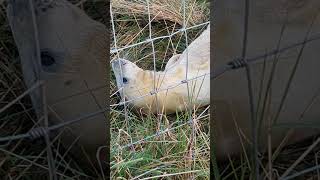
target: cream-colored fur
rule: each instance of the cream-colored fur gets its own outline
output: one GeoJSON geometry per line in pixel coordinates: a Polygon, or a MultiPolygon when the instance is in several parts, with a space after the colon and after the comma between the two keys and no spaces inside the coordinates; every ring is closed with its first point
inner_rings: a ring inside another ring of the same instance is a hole
{"type": "MultiPolygon", "coordinates": [[[[48,106],[49,122],[50,126],[69,121],[100,110],[105,107],[107,98],[105,85],[107,81],[106,76],[107,72],[106,68],[107,34],[106,27],[102,24],[89,18],[83,11],[65,0],[55,0],[48,3],[39,0],[33,2],[35,6],[38,38],[33,37],[35,33],[29,8],[30,1],[11,1],[8,5],[8,17],[13,34],[19,53],[25,82],[28,88],[32,87],[38,80],[42,80],[45,84],[46,92],[45,94],[48,106]],[[46,65],[37,62],[36,51],[36,40],[39,40],[39,44],[41,51],[51,58],[53,62],[46,65]]],[[[100,166],[97,161],[96,154],[99,147],[104,146],[107,142],[107,133],[106,118],[102,112],[94,116],[86,119],[60,129],[62,135],[60,136],[62,144],[68,149],[74,141],[78,141],[70,148],[70,153],[77,159],[77,163],[91,171],[94,164],[99,173],[100,166]]],[[[42,99],[41,88],[32,91],[31,96],[34,108],[37,111],[38,119],[43,119],[42,109],[44,108],[42,99]]],[[[40,124],[44,124],[41,120],[40,124]]]]}
{"type": "MultiPolygon", "coordinates": [[[[302,1],[282,0],[258,0],[250,2],[250,10],[248,34],[247,54],[248,58],[263,54],[276,48],[279,40],[282,26],[286,23],[285,30],[282,37],[280,48],[303,40],[314,17],[319,14],[320,2],[316,0],[302,1]]],[[[212,139],[216,145],[216,157],[227,159],[227,155],[238,154],[243,151],[243,147],[247,148],[252,141],[251,136],[250,104],[248,98],[248,82],[244,68],[227,72],[212,81],[212,103],[214,115],[211,119],[214,129],[212,139]]],[[[277,121],[272,127],[271,145],[272,150],[279,145],[291,127],[295,127],[299,124],[317,124],[320,117],[319,109],[320,105],[318,97],[301,118],[302,114],[319,89],[319,50],[320,40],[306,44],[297,69],[277,121]],[[288,125],[276,127],[280,123],[288,125]]],[[[243,31],[245,11],[244,12],[245,2],[233,0],[217,1],[215,5],[215,29],[213,33],[214,40],[213,44],[214,50],[213,62],[214,70],[226,64],[235,58],[241,57],[242,49],[243,31]]],[[[265,151],[268,144],[267,137],[269,122],[273,120],[277,112],[291,73],[298,56],[301,47],[297,47],[288,50],[278,56],[278,61],[273,80],[269,97],[267,101],[265,114],[259,134],[261,134],[259,141],[260,152],[265,151]]],[[[275,56],[269,56],[264,67],[263,59],[258,63],[250,64],[255,108],[260,107],[259,112],[261,116],[262,103],[266,93],[266,88],[275,56]],[[262,98],[258,107],[258,101],[260,94],[261,81],[263,83],[262,98]]],[[[320,132],[314,128],[298,127],[286,142],[293,143],[320,132]]],[[[310,36],[320,32],[319,15],[311,31],[310,36]]]]}
{"type": "Polygon", "coordinates": [[[185,110],[187,107],[200,106],[206,105],[210,103],[210,84],[209,80],[210,66],[210,28],[208,27],[201,35],[192,42],[182,54],[174,55],[169,61],[164,71],[155,72],[142,69],[130,61],[122,59],[117,60],[112,63],[113,70],[116,77],[118,88],[123,87],[125,99],[131,102],[129,103],[136,107],[145,109],[155,113],[158,110],[168,113],[185,110]],[[145,96],[154,90],[154,86],[159,92],[155,95],[145,96]],[[187,74],[188,84],[181,82],[186,79],[186,73],[187,74]],[[128,83],[123,83],[123,77],[127,79],[128,83]],[[186,71],[187,67],[187,61],[188,63],[188,71],[186,71]],[[138,97],[146,96],[142,98],[138,97]]]}

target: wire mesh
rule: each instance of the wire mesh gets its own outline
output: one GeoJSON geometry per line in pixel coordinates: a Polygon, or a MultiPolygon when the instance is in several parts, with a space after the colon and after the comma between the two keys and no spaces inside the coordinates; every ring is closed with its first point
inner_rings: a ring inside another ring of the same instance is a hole
{"type": "MultiPolygon", "coordinates": [[[[155,146],[161,147],[159,139],[163,139],[173,133],[173,134],[188,125],[191,129],[189,140],[189,147],[180,153],[190,154],[193,165],[188,168],[184,168],[178,171],[175,175],[178,177],[184,174],[189,174],[190,178],[194,177],[193,170],[198,173],[207,171],[210,169],[200,169],[195,167],[196,157],[193,147],[195,146],[196,138],[195,127],[198,121],[202,120],[208,123],[209,114],[208,114],[210,106],[201,111],[197,116],[192,117],[193,111],[192,106],[186,110],[189,114],[180,121],[182,122],[175,122],[168,126],[166,124],[166,115],[162,113],[158,103],[158,94],[162,92],[167,92],[174,89],[179,86],[187,84],[188,92],[190,92],[188,82],[199,79],[203,79],[210,76],[210,73],[200,74],[199,76],[188,78],[188,71],[186,71],[185,77],[179,82],[169,86],[161,87],[162,81],[160,76],[157,76],[156,72],[158,71],[157,64],[159,57],[156,52],[159,47],[154,44],[159,44],[158,42],[164,41],[173,46],[172,38],[179,36],[184,38],[185,45],[183,45],[182,49],[188,49],[188,36],[187,31],[198,28],[203,28],[210,24],[209,20],[189,27],[187,27],[187,22],[186,1],[182,0],[179,4],[180,12],[183,20],[182,21],[181,28],[175,31],[174,27],[170,33],[168,29],[167,35],[156,36],[153,23],[156,15],[151,14],[151,8],[153,1],[146,0],[141,2],[142,3],[147,14],[147,24],[143,27],[146,27],[146,36],[142,38],[137,42],[126,44],[122,47],[118,46],[117,42],[115,17],[112,9],[110,10],[111,16],[112,36],[114,40],[113,45],[110,50],[111,58],[110,64],[111,63],[118,59],[126,58],[126,55],[122,56],[119,55],[125,51],[130,52],[131,49],[138,48],[145,48],[142,46],[150,47],[150,70],[153,71],[153,84],[150,92],[125,100],[124,87],[120,87],[112,93],[111,98],[115,96],[118,92],[122,91],[122,97],[120,102],[111,104],[110,107],[116,111],[116,109],[122,106],[124,111],[128,111],[126,105],[147,97],[155,96],[156,108],[156,116],[152,121],[155,125],[150,127],[156,128],[154,134],[150,133],[143,137],[131,135],[129,131],[134,132],[135,130],[130,130],[130,126],[135,122],[127,122],[133,119],[132,114],[125,113],[124,116],[126,123],[125,129],[112,125],[111,128],[115,127],[115,133],[123,133],[130,137],[129,143],[121,143],[119,140],[115,142],[115,147],[110,149],[113,155],[111,158],[112,167],[122,163],[116,163],[117,159],[122,158],[126,159],[126,157],[122,157],[119,153],[123,153],[126,149],[133,150],[149,143],[151,144],[155,138],[155,146]]],[[[134,179],[152,176],[150,170],[145,170],[135,174],[134,179]]],[[[174,167],[176,165],[166,165],[159,163],[156,168],[160,171],[165,171],[166,168],[174,167]]],[[[112,168],[112,173],[117,174],[117,169],[112,168]]],[[[144,87],[139,87],[137,91],[144,90],[144,87]]],[[[188,69],[188,59],[185,67],[188,69]]],[[[121,79],[124,75],[121,69],[121,79]]],[[[189,102],[187,102],[189,105],[191,96],[188,96],[189,102]]],[[[176,48],[172,48],[174,52],[176,52],[176,48]]],[[[121,63],[119,62],[120,70],[121,68],[121,63]]],[[[167,47],[166,51],[171,50],[167,47]]],[[[121,121],[121,119],[117,119],[116,121],[121,121]]],[[[120,19],[118,23],[122,23],[120,19]]],[[[118,29],[122,29],[119,26],[118,29]]],[[[114,122],[115,125],[118,122],[114,122]]],[[[144,152],[142,150],[138,152],[144,152]]],[[[206,150],[208,153],[209,149],[206,150]]]]}
{"type": "MultiPolygon", "coordinates": [[[[47,144],[48,152],[48,167],[32,162],[32,164],[36,165],[48,170],[51,175],[49,176],[56,178],[54,174],[64,177],[63,173],[57,171],[54,163],[53,162],[54,154],[50,151],[52,144],[58,139],[54,139],[60,135],[58,135],[50,141],[48,136],[49,132],[58,129],[62,129],[71,124],[86,120],[90,117],[103,113],[109,109],[117,108],[123,105],[127,126],[129,126],[130,120],[129,116],[130,110],[127,105],[136,100],[149,96],[157,96],[157,93],[173,89],[181,85],[186,84],[193,80],[209,76],[213,79],[229,71],[245,67],[247,64],[261,62],[267,57],[275,55],[299,46],[303,46],[307,43],[320,39],[320,36],[316,35],[306,38],[304,41],[291,44],[283,48],[278,48],[267,53],[250,58],[244,55],[242,58],[233,60],[224,66],[218,67],[213,70],[213,74],[208,73],[191,78],[188,78],[188,72],[186,72],[185,79],[179,83],[162,89],[157,89],[156,86],[157,78],[154,73],[154,83],[153,90],[148,93],[129,100],[121,99],[121,102],[112,104],[108,107],[104,107],[100,110],[89,114],[85,114],[69,121],[48,127],[38,127],[33,128],[27,133],[4,137],[0,137],[0,142],[11,142],[14,140],[19,140],[25,138],[39,137],[44,136],[47,144]]],[[[111,22],[113,41],[113,46],[110,50],[110,54],[121,59],[120,52],[146,44],[152,47],[153,72],[157,71],[156,62],[156,48],[154,42],[165,39],[169,39],[183,32],[186,44],[185,47],[187,50],[188,44],[188,34],[187,32],[200,27],[204,27],[211,24],[208,22],[200,23],[197,25],[187,27],[186,18],[186,0],[181,0],[181,5],[183,12],[183,24],[181,29],[166,36],[153,36],[152,31],[152,20],[150,10],[150,5],[151,1],[146,0],[146,8],[148,12],[148,38],[142,40],[142,41],[121,47],[118,47],[115,24],[115,19],[113,15],[112,7],[110,7],[111,22]]],[[[120,148],[113,149],[112,147],[111,151],[120,151],[126,148],[130,148],[136,145],[145,143],[164,134],[167,134],[187,125],[191,126],[190,142],[195,143],[197,138],[196,125],[200,120],[205,119],[209,117],[208,112],[211,106],[207,106],[199,115],[192,117],[194,109],[189,108],[187,116],[183,122],[170,128],[161,129],[161,124],[165,122],[160,122],[162,116],[159,110],[157,114],[158,126],[155,133],[142,138],[135,138],[130,143],[124,144],[118,144],[120,148]]],[[[0,113],[2,113],[36,88],[43,88],[43,84],[41,82],[37,82],[34,86],[23,93],[14,100],[10,102],[0,109],[0,113]]],[[[92,90],[88,89],[88,90],[66,97],[48,106],[45,101],[44,104],[45,110],[48,107],[53,106],[67,99],[75,97],[92,90]]],[[[195,163],[194,150],[191,150],[192,154],[193,165],[189,172],[187,169],[185,173],[198,172],[195,163]]],[[[134,178],[139,178],[149,174],[150,169],[134,178]]],[[[119,91],[123,91],[123,87],[113,92],[110,97],[114,97],[119,91]]],[[[107,87],[104,85],[94,88],[96,89],[102,89],[107,87]]],[[[164,166],[160,165],[154,169],[160,169],[164,166]]],[[[11,152],[1,149],[3,151],[9,154],[11,152]]],[[[72,171],[74,172],[81,173],[73,169],[72,171]]],[[[186,69],[188,69],[188,62],[186,65],[186,69]]],[[[191,96],[188,103],[191,103],[191,96]]],[[[320,167],[316,167],[311,169],[313,170],[320,167]]],[[[47,119],[46,114],[43,119],[47,119]]],[[[16,156],[16,155],[11,153],[11,155],[16,156]]],[[[193,173],[191,177],[194,178],[193,173]]],[[[113,59],[109,62],[112,63],[113,59]]],[[[55,155],[58,156],[57,152],[55,155]]],[[[309,171],[310,169],[305,170],[309,171]]]]}

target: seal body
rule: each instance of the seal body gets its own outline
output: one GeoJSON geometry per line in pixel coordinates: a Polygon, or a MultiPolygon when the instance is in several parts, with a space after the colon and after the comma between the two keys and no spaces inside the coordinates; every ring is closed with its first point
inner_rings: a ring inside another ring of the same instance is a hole
{"type": "Polygon", "coordinates": [[[190,44],[182,54],[176,55],[169,59],[164,71],[155,72],[141,69],[136,65],[128,60],[123,59],[119,59],[112,62],[112,66],[121,95],[134,106],[154,113],[159,112],[171,113],[185,110],[190,107],[199,107],[210,103],[210,55],[210,26],[203,33],[190,44]]]}
{"type": "MultiPolygon", "coordinates": [[[[290,129],[295,128],[286,144],[293,143],[318,133],[316,125],[320,117],[319,89],[320,85],[319,74],[319,50],[320,40],[305,45],[295,73],[277,120],[273,123],[285,93],[288,82],[296,64],[302,46],[290,49],[280,54],[266,58],[265,62],[250,64],[254,101],[257,114],[256,120],[261,122],[261,126],[258,130],[260,152],[266,151],[269,128],[270,132],[270,140],[272,148],[278,147],[290,129]],[[273,61],[277,61],[270,90],[266,97],[267,85],[272,73],[273,61]],[[262,112],[263,106],[265,110],[262,118],[262,112]]],[[[310,32],[309,37],[320,32],[319,18],[314,19],[319,12],[320,2],[315,0],[303,1],[286,0],[282,1],[270,0],[258,0],[250,1],[247,52],[247,58],[254,57],[276,49],[280,38],[280,48],[295,43],[303,41],[313,20],[315,20],[310,32]],[[285,27],[282,36],[280,36],[282,27],[285,27]]],[[[216,149],[216,155],[221,159],[227,159],[227,155],[236,155],[246,149],[242,147],[249,147],[252,141],[251,134],[250,106],[248,92],[248,85],[245,68],[226,72],[221,76],[211,81],[212,87],[212,104],[215,108],[212,112],[211,120],[213,127],[213,137],[216,149]]],[[[235,0],[226,0],[215,3],[215,29],[213,33],[213,62],[214,70],[241,56],[245,8],[245,3],[235,0]]]]}

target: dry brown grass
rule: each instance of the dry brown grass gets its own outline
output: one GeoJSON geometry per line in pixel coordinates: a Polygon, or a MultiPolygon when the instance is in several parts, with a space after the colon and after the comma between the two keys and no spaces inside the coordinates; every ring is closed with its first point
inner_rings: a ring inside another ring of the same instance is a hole
{"type": "MultiPolygon", "coordinates": [[[[149,3],[149,8],[151,16],[155,18],[155,20],[166,20],[177,23],[181,25],[183,24],[183,9],[181,5],[181,0],[151,0],[149,3]]],[[[147,5],[146,1],[136,0],[112,0],[111,3],[112,6],[115,11],[114,14],[127,15],[144,16],[148,16],[148,12],[147,5]]],[[[208,10],[206,3],[200,3],[195,0],[186,1],[186,7],[185,11],[188,12],[186,19],[187,25],[194,25],[199,24],[207,19],[208,15],[208,10]]]]}

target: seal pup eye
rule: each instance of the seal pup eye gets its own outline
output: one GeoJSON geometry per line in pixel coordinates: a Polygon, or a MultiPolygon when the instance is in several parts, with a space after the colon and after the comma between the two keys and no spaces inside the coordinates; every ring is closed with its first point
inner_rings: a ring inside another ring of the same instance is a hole
{"type": "Polygon", "coordinates": [[[123,78],[123,80],[122,80],[125,85],[128,81],[127,78],[123,78]]]}
{"type": "Polygon", "coordinates": [[[41,54],[41,65],[44,66],[50,66],[54,64],[55,62],[55,60],[50,53],[46,51],[42,51],[41,54]]]}

